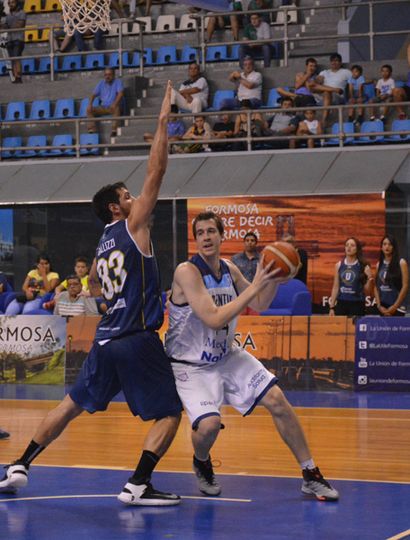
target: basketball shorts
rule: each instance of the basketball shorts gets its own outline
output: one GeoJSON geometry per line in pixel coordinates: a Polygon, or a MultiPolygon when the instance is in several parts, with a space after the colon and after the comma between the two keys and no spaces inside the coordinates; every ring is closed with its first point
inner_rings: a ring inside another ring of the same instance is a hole
{"type": "Polygon", "coordinates": [[[277,383],[277,378],[271,373],[254,357],[243,349],[235,349],[216,364],[191,364],[174,361],[172,363],[177,389],[185,410],[190,420],[193,430],[197,427],[201,419],[210,416],[220,415],[220,409],[223,404],[230,405],[240,412],[244,416],[250,414],[254,408],[271,387],[277,383]]]}
{"type": "Polygon", "coordinates": [[[106,410],[109,403],[122,389],[131,412],[136,416],[140,416],[144,420],[158,419],[168,416],[178,415],[183,409],[176,390],[175,383],[170,362],[164,351],[162,343],[157,333],[150,331],[146,331],[112,340],[102,345],[95,342],[84,363],[76,381],[69,394],[72,400],[90,413],[106,410]]]}

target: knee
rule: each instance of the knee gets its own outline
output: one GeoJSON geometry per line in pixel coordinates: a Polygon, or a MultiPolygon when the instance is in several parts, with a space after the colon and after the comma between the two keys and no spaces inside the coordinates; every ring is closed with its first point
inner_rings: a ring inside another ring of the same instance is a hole
{"type": "Polygon", "coordinates": [[[201,419],[199,423],[196,431],[201,437],[208,438],[213,437],[220,431],[221,423],[220,416],[215,415],[211,416],[201,419]]]}
{"type": "Polygon", "coordinates": [[[261,404],[265,406],[271,413],[272,415],[277,417],[282,416],[289,407],[290,407],[281,389],[276,385],[270,389],[262,399],[261,404]]]}

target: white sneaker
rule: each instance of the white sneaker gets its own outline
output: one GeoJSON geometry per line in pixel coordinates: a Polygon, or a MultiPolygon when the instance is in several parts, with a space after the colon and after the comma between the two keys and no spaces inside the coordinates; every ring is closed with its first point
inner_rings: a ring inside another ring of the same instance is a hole
{"type": "Polygon", "coordinates": [[[4,476],[0,481],[0,493],[15,493],[18,489],[26,486],[28,482],[28,468],[21,464],[13,464],[6,467],[6,472],[4,476]]]}
{"type": "Polygon", "coordinates": [[[179,504],[181,502],[181,498],[177,495],[163,492],[155,490],[149,482],[140,485],[136,485],[129,482],[124,486],[122,491],[117,498],[126,505],[149,506],[170,506],[179,504]]]}
{"type": "Polygon", "coordinates": [[[200,492],[206,495],[211,496],[218,496],[221,492],[221,488],[215,477],[213,470],[211,459],[209,458],[202,469],[196,466],[195,462],[193,462],[193,470],[197,478],[198,486],[200,492]]]}
{"type": "Polygon", "coordinates": [[[311,469],[303,469],[303,481],[301,491],[306,495],[310,495],[321,501],[337,501],[339,498],[339,493],[325,480],[318,467],[311,469]]]}

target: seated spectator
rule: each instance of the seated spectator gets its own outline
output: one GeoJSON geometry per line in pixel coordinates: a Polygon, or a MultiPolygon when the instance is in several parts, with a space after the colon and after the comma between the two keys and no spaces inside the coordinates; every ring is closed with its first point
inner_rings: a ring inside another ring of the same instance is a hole
{"type": "MultiPolygon", "coordinates": [[[[256,10],[254,11],[269,9],[273,9],[273,0],[250,0],[249,5],[248,3],[247,10],[249,11],[256,10]]],[[[270,14],[268,13],[260,13],[260,16],[262,20],[263,21],[269,24],[270,24],[270,14]]],[[[248,16],[247,19],[247,23],[251,22],[250,21],[248,16]]]]}
{"type": "MultiPolygon", "coordinates": [[[[213,127],[213,137],[215,137],[222,140],[228,138],[232,138],[234,134],[234,124],[233,117],[228,114],[222,114],[220,117],[220,121],[215,123],[213,127]]],[[[211,150],[216,152],[221,151],[230,151],[234,148],[232,143],[223,142],[221,143],[214,143],[210,144],[211,150]]]]}
{"type": "Polygon", "coordinates": [[[316,100],[313,94],[315,90],[315,78],[317,70],[317,60],[311,57],[306,59],[305,64],[305,71],[297,73],[295,77],[295,84],[293,93],[280,87],[276,89],[282,97],[288,97],[292,98],[296,107],[302,107],[315,106],[317,105],[316,100]]]}
{"type": "MultiPolygon", "coordinates": [[[[169,116],[167,127],[168,135],[168,140],[171,142],[181,140],[183,135],[185,134],[186,130],[183,120],[178,118],[174,116],[169,116]]],[[[146,132],[148,133],[144,133],[144,140],[147,142],[152,143],[155,134],[146,132]]],[[[178,109],[175,105],[171,105],[171,113],[178,114],[178,109]]]]}
{"type": "MultiPolygon", "coordinates": [[[[316,111],[312,109],[305,111],[304,115],[304,119],[299,124],[297,129],[296,136],[317,135],[322,135],[323,131],[321,123],[316,117],[316,111]]],[[[316,139],[308,138],[307,142],[305,138],[308,148],[314,148],[316,139]]],[[[290,148],[296,148],[296,141],[291,139],[290,144],[290,148]]]]}
{"type": "MultiPolygon", "coordinates": [[[[401,102],[410,101],[410,69],[409,71],[407,77],[407,84],[400,88],[396,87],[392,91],[393,93],[393,102],[401,102]]],[[[406,119],[406,114],[404,108],[401,106],[396,106],[397,114],[399,119],[406,119]]],[[[407,47],[407,59],[409,67],[410,68],[410,43],[407,47]]]]}
{"type": "MultiPolygon", "coordinates": [[[[391,77],[393,69],[391,65],[386,64],[381,67],[381,78],[377,81],[376,86],[376,97],[370,101],[373,103],[388,103],[393,101],[393,90],[395,87],[395,80],[391,77]]],[[[380,120],[386,123],[386,117],[388,113],[388,106],[384,106],[379,110],[381,111],[380,120]]],[[[371,107],[370,112],[371,115],[370,120],[375,120],[375,109],[371,107]]]]}
{"type": "Polygon", "coordinates": [[[233,255],[231,260],[239,269],[244,277],[251,283],[255,275],[260,255],[257,248],[258,238],[254,232],[248,232],[244,237],[244,251],[240,253],[233,255]]]}
{"type": "Polygon", "coordinates": [[[67,290],[62,292],[56,299],[54,310],[54,314],[67,317],[69,316],[84,315],[98,315],[98,310],[96,301],[94,298],[85,296],[82,294],[83,288],[80,277],[74,274],[67,277],[65,281],[67,284],[67,290]]]}
{"type": "MultiPolygon", "coordinates": [[[[279,112],[274,114],[270,121],[269,129],[265,130],[265,135],[282,136],[289,136],[295,134],[302,118],[294,113],[290,111],[288,112],[279,112]]],[[[289,148],[289,140],[280,141],[280,140],[269,141],[269,145],[275,148],[289,148]]],[[[280,99],[281,109],[288,109],[293,107],[293,103],[291,97],[284,97],[280,99]]]]}
{"type": "MultiPolygon", "coordinates": [[[[239,41],[239,34],[240,16],[236,15],[231,15],[229,16],[210,16],[208,20],[207,31],[207,41],[210,42],[216,27],[223,28],[230,23],[234,41],[239,41]]],[[[231,0],[229,3],[229,10],[233,12],[239,12],[243,9],[241,1],[235,0],[231,0]]]]}
{"type": "MultiPolygon", "coordinates": [[[[67,51],[72,43],[73,37],[72,35],[70,36],[66,33],[63,27],[59,28],[55,28],[53,31],[54,44],[54,48],[56,52],[60,52],[62,53],[67,51]],[[60,43],[61,40],[61,45],[60,43]]],[[[61,13],[61,19],[63,23],[64,21],[63,16],[61,13]]]]}
{"type": "MultiPolygon", "coordinates": [[[[315,81],[320,85],[325,85],[326,87],[330,87],[331,91],[327,90],[323,91],[318,88],[320,87],[315,88],[315,92],[319,92],[323,94],[323,106],[345,104],[345,91],[347,87],[348,81],[353,75],[349,69],[342,68],[342,57],[337,53],[335,53],[330,56],[330,69],[324,70],[321,71],[315,81]]],[[[325,124],[329,115],[330,110],[324,110],[322,118],[324,124],[325,124]]]]}
{"type": "Polygon", "coordinates": [[[46,293],[53,292],[59,283],[59,275],[51,270],[51,264],[49,256],[45,254],[42,254],[38,256],[36,263],[36,267],[28,272],[22,287],[26,300],[29,301],[34,300],[35,298],[44,296],[46,293]]]}
{"type": "Polygon", "coordinates": [[[97,50],[102,50],[104,45],[103,44],[103,38],[104,34],[103,30],[99,29],[95,32],[90,31],[92,30],[88,30],[84,33],[82,33],[77,30],[75,30],[74,34],[74,38],[78,51],[83,51],[87,50],[87,48],[84,37],[89,36],[93,36],[94,48],[97,50]]]}
{"type": "MultiPolygon", "coordinates": [[[[26,24],[26,14],[22,7],[17,0],[9,0],[9,12],[6,16],[5,23],[1,25],[2,28],[13,29],[24,28],[26,24]]],[[[24,40],[24,31],[21,32],[10,32],[8,35],[8,39],[6,45],[9,57],[21,57],[25,45],[24,40]]],[[[22,83],[21,70],[21,64],[20,60],[11,60],[12,72],[14,78],[13,83],[22,83]]]]}
{"type": "Polygon", "coordinates": [[[308,257],[307,252],[303,249],[298,247],[295,240],[294,236],[288,233],[285,233],[280,240],[290,243],[296,250],[298,252],[301,263],[301,267],[300,267],[298,272],[295,277],[295,279],[298,279],[307,285],[308,261],[308,257]]]}
{"type": "MultiPolygon", "coordinates": [[[[257,112],[250,114],[250,135],[254,138],[261,137],[265,135],[268,128],[268,124],[261,113],[257,112]]],[[[242,112],[235,118],[234,136],[243,138],[248,136],[248,115],[246,112],[242,112]]],[[[239,142],[234,144],[233,150],[238,151],[247,150],[247,142],[239,142]]],[[[251,110],[250,101],[243,100],[241,106],[241,111],[251,110]]]]}
{"type": "MultiPolygon", "coordinates": [[[[84,257],[80,256],[75,259],[75,263],[74,270],[76,276],[80,279],[82,286],[82,294],[85,296],[90,296],[88,281],[89,275],[89,265],[88,260],[84,257]]],[[[67,279],[59,284],[55,290],[56,296],[57,298],[59,294],[68,289],[68,284],[67,279]]]]}
{"type": "MultiPolygon", "coordinates": [[[[210,126],[205,120],[204,116],[196,116],[193,124],[185,133],[182,138],[184,140],[201,140],[208,139],[212,138],[212,131],[210,126]]],[[[194,153],[206,151],[212,151],[207,144],[199,143],[189,143],[191,144],[178,145],[174,145],[173,150],[177,153],[194,153]]]]}
{"type": "Polygon", "coordinates": [[[235,98],[222,100],[221,105],[221,110],[239,109],[244,100],[248,103],[250,103],[250,108],[254,109],[260,107],[262,103],[262,74],[254,70],[254,60],[249,56],[244,58],[243,65],[243,72],[235,71],[230,74],[229,79],[232,82],[237,86],[237,94],[235,98]]]}
{"type": "MultiPolygon", "coordinates": [[[[104,79],[97,84],[91,97],[87,109],[87,117],[91,118],[108,115],[120,116],[121,115],[124,98],[124,88],[121,80],[115,78],[115,70],[112,68],[106,68],[104,71],[104,79]],[[100,100],[100,106],[93,106],[93,100],[98,97],[100,100]]],[[[116,136],[119,122],[118,120],[114,120],[112,126],[111,137],[116,136]]],[[[89,122],[88,133],[94,133],[98,130],[95,122],[89,122]]]]}
{"type": "MultiPolygon", "coordinates": [[[[348,80],[348,84],[349,104],[357,104],[365,102],[365,98],[363,88],[365,83],[365,79],[363,75],[363,70],[362,66],[358,65],[353,65],[351,69],[352,73],[352,77],[348,80]]],[[[355,125],[356,124],[360,125],[364,119],[364,112],[363,108],[353,109],[352,107],[348,112],[348,121],[351,122],[355,121],[355,125]],[[355,120],[357,110],[358,116],[355,120]]]]}
{"type": "Polygon", "coordinates": [[[190,111],[196,114],[207,108],[208,104],[208,98],[209,90],[207,80],[201,74],[199,65],[195,63],[191,63],[188,68],[189,78],[181,84],[178,91],[172,89],[171,104],[176,105],[180,110],[182,109],[190,111]]]}
{"type": "Polygon", "coordinates": [[[245,28],[244,35],[244,39],[254,41],[254,43],[246,44],[241,44],[239,48],[239,53],[240,65],[243,67],[244,59],[248,54],[255,59],[255,56],[263,55],[264,63],[264,67],[269,67],[271,61],[272,51],[270,43],[266,42],[261,44],[258,40],[268,40],[272,38],[270,26],[267,22],[263,21],[260,15],[255,13],[250,16],[250,23],[245,28]]]}

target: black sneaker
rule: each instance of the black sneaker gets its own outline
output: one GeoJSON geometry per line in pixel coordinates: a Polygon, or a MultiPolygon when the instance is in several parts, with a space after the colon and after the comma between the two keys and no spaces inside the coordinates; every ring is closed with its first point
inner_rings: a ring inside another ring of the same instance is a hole
{"type": "Polygon", "coordinates": [[[177,495],[163,492],[155,490],[150,482],[144,483],[146,484],[136,485],[129,482],[124,486],[122,491],[117,498],[126,505],[149,506],[170,506],[179,504],[181,502],[181,498],[177,495]]]}
{"type": "Polygon", "coordinates": [[[213,470],[212,464],[210,456],[206,462],[200,462],[194,458],[193,463],[193,469],[195,474],[197,478],[199,490],[204,494],[211,496],[218,496],[221,492],[221,488],[215,477],[213,470]]]}
{"type": "Polygon", "coordinates": [[[0,430],[0,439],[8,439],[10,436],[11,435],[7,432],[1,429],[0,430]]]}
{"type": "Polygon", "coordinates": [[[312,469],[303,469],[303,482],[301,490],[304,494],[309,495],[315,496],[318,500],[323,501],[336,501],[339,499],[339,495],[337,491],[331,487],[331,485],[325,480],[318,467],[312,469]]]}

